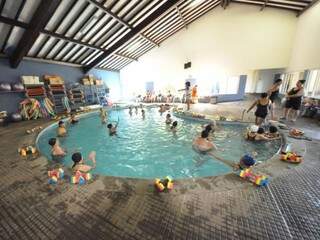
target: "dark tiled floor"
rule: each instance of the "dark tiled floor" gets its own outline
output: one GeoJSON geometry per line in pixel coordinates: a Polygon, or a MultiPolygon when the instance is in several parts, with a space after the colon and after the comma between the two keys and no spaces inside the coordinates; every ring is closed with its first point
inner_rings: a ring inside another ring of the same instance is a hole
{"type": "MultiPolygon", "coordinates": [[[[288,139],[295,147],[304,150],[305,160],[300,166],[293,166],[274,159],[259,169],[272,176],[272,181],[267,188],[257,188],[233,175],[182,181],[176,182],[174,192],[159,194],[154,192],[151,181],[97,176],[93,182],[82,187],[71,185],[65,179],[55,187],[48,186],[46,172],[49,167],[48,162],[42,157],[34,159],[21,159],[17,153],[17,147],[25,143],[31,143],[35,136],[25,134],[25,130],[37,125],[46,123],[42,121],[13,124],[8,128],[0,128],[0,164],[0,239],[224,239],[320,239],[320,171],[319,141],[308,142],[288,139]]],[[[219,106],[225,110],[229,108],[232,114],[232,106],[226,104],[214,106],[214,112],[219,111],[219,106]]],[[[298,126],[307,126],[310,130],[310,123],[299,119],[298,126]]],[[[206,112],[210,111],[210,106],[202,106],[206,112]]]]}

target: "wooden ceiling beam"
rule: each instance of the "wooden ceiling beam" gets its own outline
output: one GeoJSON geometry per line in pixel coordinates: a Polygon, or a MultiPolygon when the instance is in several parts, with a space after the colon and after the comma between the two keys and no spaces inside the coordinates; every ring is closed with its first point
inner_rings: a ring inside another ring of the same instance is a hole
{"type": "MultiPolygon", "coordinates": [[[[65,35],[43,29],[39,32],[45,35],[69,42],[83,46],[88,48],[91,49],[104,51],[106,49],[96,46],[92,45],[85,42],[80,41],[69,37],[66,37],[65,35]]],[[[30,26],[26,23],[12,19],[6,17],[0,16],[0,22],[1,22],[8,25],[19,27],[24,29],[28,29],[29,27],[30,26]]]]}
{"type": "Polygon", "coordinates": [[[320,2],[320,0],[313,0],[312,2],[297,14],[297,17],[301,16],[302,14],[306,12],[306,11],[314,6],[318,3],[320,2]]]}
{"type": "Polygon", "coordinates": [[[89,2],[94,5],[107,14],[115,20],[128,28],[132,29],[133,27],[128,23],[115,14],[109,9],[104,6],[104,5],[100,3],[95,0],[86,0],[89,2]]]}
{"type": "Polygon", "coordinates": [[[128,59],[126,60],[138,61],[138,59],[128,56],[127,56],[123,54],[117,53],[112,54],[114,55],[121,58],[128,59]]]}
{"type": "Polygon", "coordinates": [[[141,22],[137,25],[129,32],[123,37],[108,49],[101,55],[88,65],[83,68],[84,72],[86,73],[90,71],[91,69],[95,67],[107,57],[112,54],[120,47],[137,35],[145,28],[151,23],[157,19],[168,10],[176,5],[180,0],[168,0],[148,16],[141,22]]]}
{"type": "Polygon", "coordinates": [[[62,1],[63,0],[42,0],[39,5],[30,22],[29,26],[23,34],[12,55],[9,60],[10,64],[12,68],[17,68],[20,63],[30,50],[40,34],[40,31],[43,30],[51,18],[62,1]]]}
{"type": "Polygon", "coordinates": [[[178,5],[176,5],[176,9],[179,16],[184,25],[184,26],[187,30],[188,26],[185,21],[181,12],[178,5]]]}

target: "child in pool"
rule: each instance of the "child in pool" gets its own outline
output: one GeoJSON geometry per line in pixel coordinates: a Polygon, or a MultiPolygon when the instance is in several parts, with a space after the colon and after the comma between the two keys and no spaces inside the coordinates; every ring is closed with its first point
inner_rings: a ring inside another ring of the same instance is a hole
{"type": "Polygon", "coordinates": [[[84,160],[81,153],[79,152],[74,153],[72,156],[72,160],[74,163],[72,167],[72,169],[73,171],[88,172],[96,167],[96,153],[93,151],[89,154],[88,159],[92,161],[93,165],[91,166],[84,164],[84,160]]]}
{"type": "Polygon", "coordinates": [[[166,111],[165,107],[162,103],[160,106],[159,112],[162,113],[166,111]]]}
{"type": "Polygon", "coordinates": [[[101,122],[102,124],[106,124],[107,122],[107,113],[105,109],[101,108],[100,109],[100,114],[101,122]]]}
{"type": "Polygon", "coordinates": [[[66,128],[63,121],[59,121],[58,125],[57,134],[59,137],[63,137],[66,136],[67,132],[66,128]]]}
{"type": "Polygon", "coordinates": [[[171,124],[172,121],[171,116],[172,115],[168,114],[167,113],[165,123],[167,124],[171,124]]]}
{"type": "Polygon", "coordinates": [[[197,151],[202,152],[208,152],[213,150],[217,150],[216,146],[208,139],[210,133],[205,130],[204,129],[201,133],[201,136],[197,137],[193,142],[193,146],[197,151]]]}
{"type": "Polygon", "coordinates": [[[265,134],[265,133],[264,129],[255,125],[253,125],[247,133],[246,135],[246,139],[250,141],[264,141],[262,140],[268,141],[272,140],[279,139],[279,135],[278,137],[267,137],[265,134]]]}
{"type": "Polygon", "coordinates": [[[118,122],[114,127],[110,122],[107,126],[107,127],[109,130],[109,135],[112,136],[117,134],[117,130],[118,122]]]}
{"type": "Polygon", "coordinates": [[[247,154],[245,155],[240,159],[239,163],[233,166],[234,168],[234,170],[244,170],[248,168],[253,167],[256,163],[256,161],[251,155],[247,154]]]}
{"type": "Polygon", "coordinates": [[[269,128],[269,132],[265,133],[265,136],[269,138],[277,139],[280,138],[280,135],[276,126],[270,125],[269,128]]]}
{"type": "Polygon", "coordinates": [[[79,122],[78,118],[77,120],[75,114],[71,114],[71,116],[69,122],[69,123],[74,124],[78,123],[79,122]]]}
{"type": "Polygon", "coordinates": [[[179,122],[175,121],[172,123],[172,127],[171,125],[170,129],[172,132],[176,132],[177,131],[177,127],[178,123],[179,122]]]}
{"type": "Polygon", "coordinates": [[[48,142],[48,144],[52,147],[51,150],[51,155],[57,157],[62,157],[66,155],[66,151],[62,148],[60,147],[58,139],[54,138],[50,138],[48,142]]]}

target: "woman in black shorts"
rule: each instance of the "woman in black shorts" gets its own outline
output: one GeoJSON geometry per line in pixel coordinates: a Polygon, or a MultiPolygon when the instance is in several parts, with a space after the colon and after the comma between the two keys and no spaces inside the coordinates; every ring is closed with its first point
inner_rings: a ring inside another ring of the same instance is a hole
{"type": "Polygon", "coordinates": [[[286,102],[284,112],[284,117],[283,117],[280,119],[287,120],[290,112],[294,113],[293,114],[291,121],[295,122],[298,116],[299,110],[301,106],[302,98],[304,94],[304,90],[303,85],[305,82],[305,80],[300,80],[296,83],[296,87],[292,88],[291,90],[287,92],[286,97],[286,102]]]}
{"type": "Polygon", "coordinates": [[[269,98],[267,93],[262,93],[260,99],[259,99],[253,103],[251,107],[247,110],[247,114],[252,108],[254,108],[256,105],[257,107],[255,114],[256,117],[255,124],[259,126],[263,123],[265,119],[268,114],[268,110],[273,108],[272,107],[271,102],[269,98]]]}
{"type": "Polygon", "coordinates": [[[270,99],[272,103],[272,107],[273,107],[270,112],[271,112],[271,119],[274,120],[274,113],[273,109],[275,108],[275,101],[278,97],[279,93],[279,89],[282,83],[282,79],[277,79],[272,86],[268,91],[269,99],[270,99]]]}

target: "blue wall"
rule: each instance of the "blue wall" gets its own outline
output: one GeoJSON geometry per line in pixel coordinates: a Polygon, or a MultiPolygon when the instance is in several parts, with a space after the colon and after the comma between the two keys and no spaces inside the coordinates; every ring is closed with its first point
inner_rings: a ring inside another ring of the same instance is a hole
{"type": "MultiPolygon", "coordinates": [[[[23,60],[17,69],[10,68],[8,60],[4,58],[0,58],[0,83],[13,83],[20,82],[20,77],[23,75],[32,75],[39,76],[41,79],[45,74],[52,75],[59,75],[65,80],[65,84],[68,85],[80,81],[84,76],[81,68],[75,67],[56,64],[52,64],[33,61],[23,60]]],[[[98,78],[102,79],[107,85],[110,89],[110,93],[111,97],[119,96],[120,92],[120,77],[119,72],[114,72],[103,70],[94,69],[88,73],[92,74],[98,78]]],[[[10,113],[18,111],[19,102],[21,102],[25,97],[23,93],[0,93],[0,111],[7,111],[10,113]]]]}

